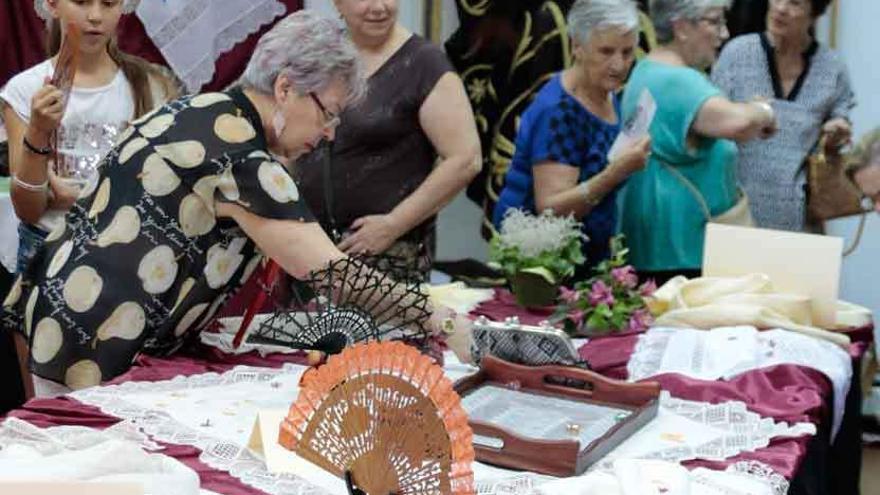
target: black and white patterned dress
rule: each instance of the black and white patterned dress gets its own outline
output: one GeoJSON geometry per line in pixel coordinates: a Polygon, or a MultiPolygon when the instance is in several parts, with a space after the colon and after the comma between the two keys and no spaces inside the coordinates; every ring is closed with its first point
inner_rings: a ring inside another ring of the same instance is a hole
{"type": "Polygon", "coordinates": [[[167,354],[177,349],[189,332],[202,330],[231,293],[259,264],[260,256],[253,243],[233,220],[216,217],[214,201],[237,203],[262,218],[313,221],[312,215],[300,200],[297,187],[285,168],[270,157],[258,113],[239,88],[225,93],[210,93],[176,100],[135,122],[109,153],[100,167],[100,178],[71,209],[64,224],[49,235],[47,243],[13,287],[4,304],[4,327],[25,332],[30,342],[32,372],[75,389],[98,384],[126,372],[138,353],[167,354]]]}
{"type": "Polygon", "coordinates": [[[738,166],[739,179],[749,198],[755,220],[760,227],[796,231],[805,230],[805,174],[802,167],[804,160],[817,145],[822,125],[829,119],[847,116],[856,103],[846,68],[836,53],[815,42],[804,54],[805,66],[804,72],[788,95],[783,96],[776,70],[772,47],[764,34],[748,34],[732,40],[724,47],[712,72],[712,79],[733,101],[748,101],[756,97],[764,97],[770,100],[778,120],[778,132],[769,140],[755,140],[741,145],[738,166]]]}

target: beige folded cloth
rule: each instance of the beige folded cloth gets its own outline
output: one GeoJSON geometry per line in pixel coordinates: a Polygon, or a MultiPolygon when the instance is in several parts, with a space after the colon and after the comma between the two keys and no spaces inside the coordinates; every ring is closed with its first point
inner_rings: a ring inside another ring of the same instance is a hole
{"type": "MultiPolygon", "coordinates": [[[[851,342],[846,335],[818,328],[812,325],[810,298],[806,296],[775,292],[769,278],[761,273],[736,277],[706,277],[689,280],[684,277],[676,277],[660,288],[648,302],[649,307],[656,317],[656,326],[686,327],[706,330],[723,326],[749,325],[761,329],[782,328],[829,341],[845,347],[851,342]]],[[[837,320],[857,321],[865,315],[845,302],[845,314],[837,320]]]]}

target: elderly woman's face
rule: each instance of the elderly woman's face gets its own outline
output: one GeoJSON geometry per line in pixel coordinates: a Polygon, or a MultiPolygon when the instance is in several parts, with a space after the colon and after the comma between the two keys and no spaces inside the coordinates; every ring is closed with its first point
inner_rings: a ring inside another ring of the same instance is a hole
{"type": "Polygon", "coordinates": [[[398,13],[398,0],[334,0],[337,8],[345,21],[350,31],[354,34],[356,39],[360,37],[371,38],[383,38],[388,36],[396,24],[398,13]]]}
{"type": "Polygon", "coordinates": [[[280,101],[277,105],[284,120],[284,128],[277,140],[278,153],[290,159],[295,159],[314,150],[323,139],[334,140],[336,127],[339,123],[339,116],[344,108],[347,95],[346,86],[340,81],[336,80],[322,91],[301,95],[290,89],[283,89],[279,91],[280,101]]]}
{"type": "Polygon", "coordinates": [[[707,9],[702,16],[694,20],[682,22],[681,27],[682,31],[678,35],[688,51],[688,64],[693,67],[703,69],[710,67],[714,62],[723,43],[729,38],[724,9],[719,7],[707,9]]]}
{"type": "Polygon", "coordinates": [[[812,16],[812,8],[810,0],[770,0],[766,18],[767,29],[773,36],[784,37],[801,36],[807,34],[814,20],[812,16]]]}
{"type": "Polygon", "coordinates": [[[586,44],[575,44],[575,52],[579,67],[586,72],[587,80],[607,91],[614,91],[620,88],[624,83],[634,60],[636,46],[638,42],[638,36],[636,32],[613,27],[599,30],[590,34],[586,44]]]}

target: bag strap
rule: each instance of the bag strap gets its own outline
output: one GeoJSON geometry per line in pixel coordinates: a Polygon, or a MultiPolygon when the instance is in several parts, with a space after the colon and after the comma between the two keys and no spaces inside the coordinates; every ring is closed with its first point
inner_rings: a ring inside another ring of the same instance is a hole
{"type": "Polygon", "coordinates": [[[322,173],[324,209],[328,224],[329,236],[335,244],[342,240],[335,221],[332,180],[332,141],[325,141],[323,146],[323,162],[322,173]]]}
{"type": "Polygon", "coordinates": [[[859,226],[856,233],[856,236],[851,245],[845,249],[842,255],[844,258],[850,255],[855,252],[858,247],[863,236],[863,234],[866,223],[868,212],[863,212],[860,219],[859,226]]]}
{"type": "Polygon", "coordinates": [[[676,168],[661,162],[660,162],[662,166],[676,177],[691,193],[702,209],[707,222],[711,221],[711,211],[707,203],[697,187],[680,172],[676,168]]]}

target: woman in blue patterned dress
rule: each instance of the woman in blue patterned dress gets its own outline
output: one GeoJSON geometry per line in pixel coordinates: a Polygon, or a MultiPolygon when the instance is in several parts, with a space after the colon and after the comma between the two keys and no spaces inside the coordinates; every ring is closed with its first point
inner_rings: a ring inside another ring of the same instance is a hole
{"type": "Polygon", "coordinates": [[[582,220],[582,231],[590,239],[584,244],[585,266],[578,276],[586,275],[588,270],[609,256],[609,242],[616,226],[615,191],[629,175],[643,167],[650,148],[649,138],[641,139],[609,162],[607,155],[620,130],[619,102],[615,94],[623,85],[633,63],[638,37],[638,16],[636,4],[628,0],[578,0],[569,11],[568,24],[573,47],[573,66],[551,77],[522,116],[516,140],[516,150],[493,216],[493,223],[498,227],[509,208],[521,208],[535,213],[550,209],[557,215],[572,215],[582,220]]]}

